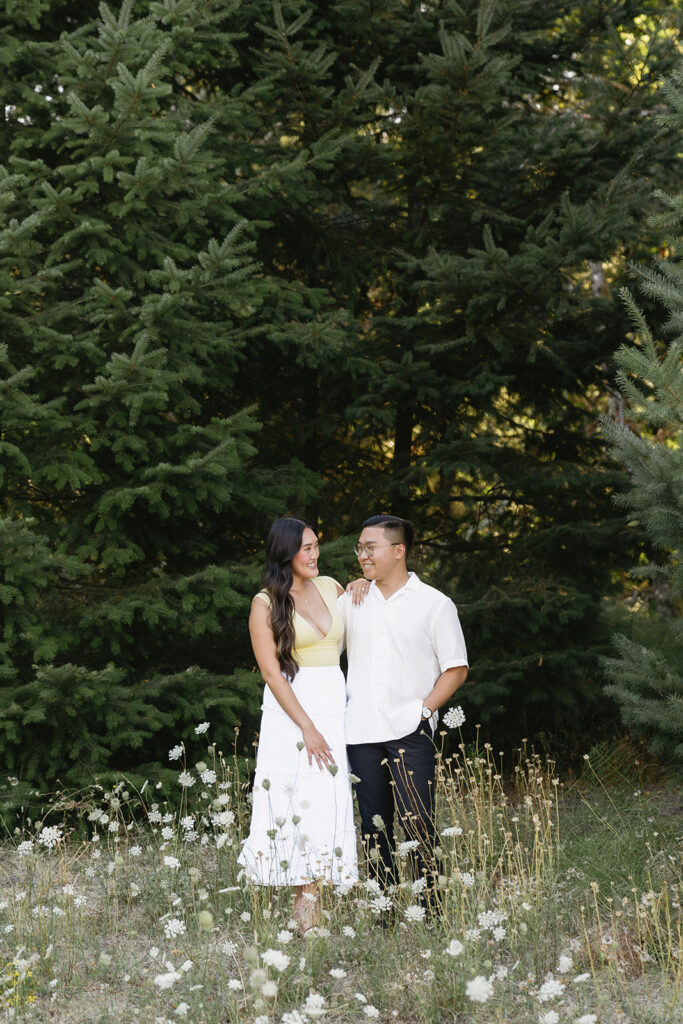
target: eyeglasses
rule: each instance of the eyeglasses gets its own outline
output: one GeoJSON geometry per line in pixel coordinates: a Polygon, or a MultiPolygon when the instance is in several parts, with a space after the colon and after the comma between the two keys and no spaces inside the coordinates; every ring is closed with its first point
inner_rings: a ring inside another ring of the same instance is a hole
{"type": "Polygon", "coordinates": [[[390,546],[397,546],[403,542],[394,542],[384,545],[370,544],[364,545],[360,544],[354,547],[354,552],[359,559],[363,554],[367,554],[371,558],[376,550],[390,546]]]}

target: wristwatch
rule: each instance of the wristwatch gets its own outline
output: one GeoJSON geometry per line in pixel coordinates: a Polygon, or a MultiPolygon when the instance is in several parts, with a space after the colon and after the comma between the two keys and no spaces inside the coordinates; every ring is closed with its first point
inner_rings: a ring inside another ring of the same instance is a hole
{"type": "Polygon", "coordinates": [[[431,719],[434,713],[429,707],[423,706],[422,711],[422,719],[426,721],[427,720],[431,719]]]}

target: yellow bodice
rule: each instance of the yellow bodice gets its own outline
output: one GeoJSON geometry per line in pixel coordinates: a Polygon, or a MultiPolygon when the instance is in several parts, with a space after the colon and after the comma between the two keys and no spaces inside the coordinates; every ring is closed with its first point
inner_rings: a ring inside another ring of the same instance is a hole
{"type": "MultiPolygon", "coordinates": [[[[294,658],[300,667],[317,667],[339,665],[339,648],[344,629],[342,620],[337,607],[337,591],[334,579],[320,576],[312,579],[332,617],[332,622],[328,633],[323,637],[310,622],[295,610],[294,617],[295,645],[293,651],[294,658]]],[[[262,599],[270,608],[271,604],[270,597],[266,591],[260,591],[256,596],[262,599]]]]}

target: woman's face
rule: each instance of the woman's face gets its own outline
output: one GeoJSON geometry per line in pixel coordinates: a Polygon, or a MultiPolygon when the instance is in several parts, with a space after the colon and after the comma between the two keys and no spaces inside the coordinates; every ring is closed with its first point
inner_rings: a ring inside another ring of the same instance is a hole
{"type": "Polygon", "coordinates": [[[293,558],[291,564],[293,575],[303,580],[313,578],[318,575],[318,570],[317,563],[319,555],[319,546],[317,537],[313,530],[308,527],[303,531],[301,548],[293,558]]]}

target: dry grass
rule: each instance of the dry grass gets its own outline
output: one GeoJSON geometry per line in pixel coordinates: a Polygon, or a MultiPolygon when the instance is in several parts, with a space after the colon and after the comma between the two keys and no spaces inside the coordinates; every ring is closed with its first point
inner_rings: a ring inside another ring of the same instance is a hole
{"type": "Polygon", "coordinates": [[[235,859],[248,822],[249,805],[238,759],[224,760],[212,746],[206,763],[184,764],[198,784],[176,791],[176,810],[161,790],[137,794],[126,784],[65,801],[3,848],[0,875],[0,1019],[78,1024],[112,1021],[163,1024],[173,1021],[296,1024],[322,1019],[337,1024],[374,1020],[404,1024],[495,1022],[502,1024],[603,1024],[675,1024],[681,977],[680,851],[674,788],[635,792],[618,779],[606,786],[591,774],[567,788],[549,764],[523,749],[507,780],[488,745],[438,759],[439,912],[431,922],[421,921],[407,856],[400,860],[402,881],[390,894],[392,913],[378,913],[377,894],[362,884],[347,892],[324,889],[325,927],[301,940],[290,922],[292,891],[251,888],[241,879],[235,859]],[[50,850],[40,843],[50,826],[60,826],[63,836],[50,850]],[[87,822],[88,839],[76,841],[73,824],[87,822]]]}

